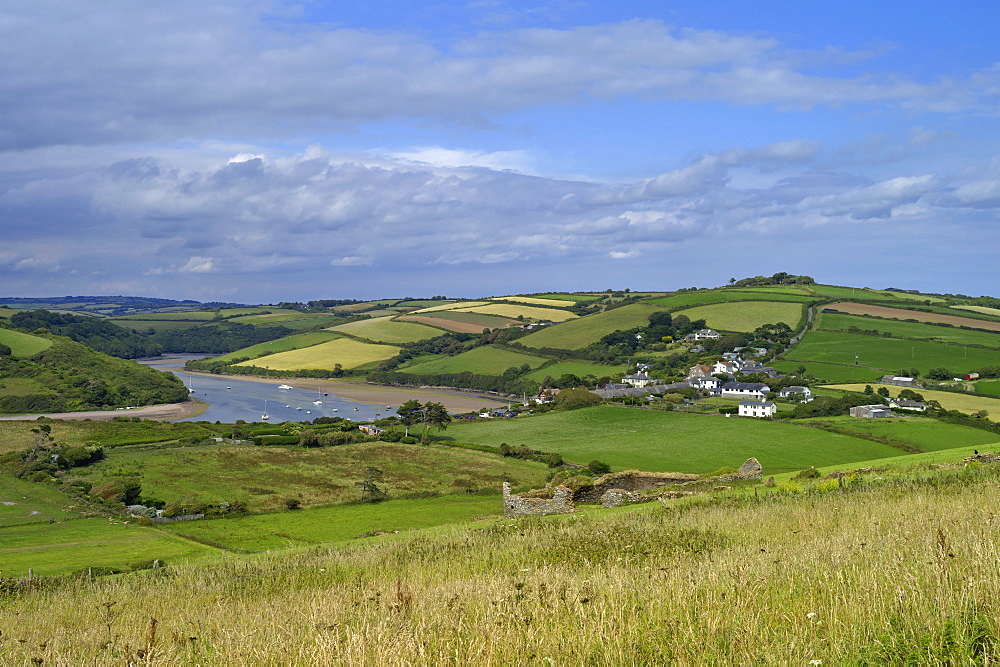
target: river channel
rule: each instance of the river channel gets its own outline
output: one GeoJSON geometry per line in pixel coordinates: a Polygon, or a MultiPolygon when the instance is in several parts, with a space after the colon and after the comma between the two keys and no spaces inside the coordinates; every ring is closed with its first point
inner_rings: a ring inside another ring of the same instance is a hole
{"type": "Polygon", "coordinates": [[[340,417],[357,421],[369,421],[393,414],[398,406],[374,406],[344,398],[319,390],[294,387],[294,381],[287,381],[292,388],[280,389],[281,380],[271,383],[243,380],[236,377],[221,377],[188,373],[183,368],[185,361],[204,357],[201,355],[165,355],[164,357],[140,360],[144,365],[172,372],[182,379],[191,391],[191,396],[208,404],[208,408],[200,415],[178,421],[201,421],[234,423],[238,420],[249,422],[261,421],[265,410],[272,424],[287,421],[310,421],[319,417],[340,417]]]}

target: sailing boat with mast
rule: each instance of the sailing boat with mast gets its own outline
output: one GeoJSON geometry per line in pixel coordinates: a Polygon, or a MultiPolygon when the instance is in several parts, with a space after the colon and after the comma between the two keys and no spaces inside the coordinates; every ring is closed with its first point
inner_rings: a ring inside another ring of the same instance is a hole
{"type": "Polygon", "coordinates": [[[267,400],[265,398],[264,401],[264,410],[261,416],[262,421],[266,421],[270,418],[267,412],[266,405],[267,400]]]}

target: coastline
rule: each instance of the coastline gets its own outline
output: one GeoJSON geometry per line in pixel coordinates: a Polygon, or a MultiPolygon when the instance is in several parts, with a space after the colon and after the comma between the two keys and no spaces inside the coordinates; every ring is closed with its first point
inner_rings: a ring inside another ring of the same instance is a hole
{"type": "Polygon", "coordinates": [[[187,402],[146,406],[128,410],[121,409],[98,411],[91,411],[60,413],[42,413],[15,415],[0,415],[0,420],[23,421],[31,421],[43,417],[51,419],[109,421],[116,417],[136,417],[158,421],[173,421],[197,416],[201,414],[208,408],[208,404],[198,399],[192,399],[187,402]]]}

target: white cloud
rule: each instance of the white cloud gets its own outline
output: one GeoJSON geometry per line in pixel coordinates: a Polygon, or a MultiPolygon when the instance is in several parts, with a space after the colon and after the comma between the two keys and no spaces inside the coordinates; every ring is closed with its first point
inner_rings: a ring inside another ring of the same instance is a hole
{"type": "Polygon", "coordinates": [[[372,264],[373,260],[371,257],[353,256],[346,256],[344,257],[336,258],[329,263],[333,266],[343,266],[347,267],[354,266],[366,266],[372,264]]]}
{"type": "Polygon", "coordinates": [[[212,272],[215,268],[215,260],[210,257],[206,257],[192,256],[186,264],[179,269],[180,272],[203,273],[212,272]]]}
{"type": "Polygon", "coordinates": [[[638,250],[633,249],[628,251],[610,251],[607,256],[614,259],[629,259],[637,257],[641,254],[638,250]]]}

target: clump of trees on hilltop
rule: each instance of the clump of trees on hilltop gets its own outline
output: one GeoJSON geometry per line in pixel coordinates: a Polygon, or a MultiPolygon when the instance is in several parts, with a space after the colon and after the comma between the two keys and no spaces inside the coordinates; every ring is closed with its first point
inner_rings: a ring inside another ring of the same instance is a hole
{"type": "Polygon", "coordinates": [[[814,279],[807,275],[795,275],[783,272],[778,272],[769,277],[759,276],[737,280],[735,279],[730,279],[730,285],[736,287],[759,286],[790,284],[811,284],[816,283],[814,279]]]}

